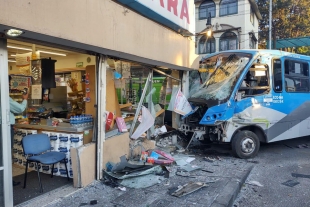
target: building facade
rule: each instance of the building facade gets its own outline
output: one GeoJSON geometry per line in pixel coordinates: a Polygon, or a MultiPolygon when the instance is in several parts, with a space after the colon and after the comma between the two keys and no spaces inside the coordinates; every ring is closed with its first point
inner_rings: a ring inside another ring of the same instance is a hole
{"type": "Polygon", "coordinates": [[[196,31],[196,53],[201,55],[222,51],[236,49],[256,49],[258,44],[257,38],[258,34],[258,20],[262,18],[255,1],[253,0],[196,0],[195,5],[196,31]],[[207,22],[210,25],[206,25],[207,22]]]}
{"type": "MultiPolygon", "coordinates": [[[[173,1],[169,0],[154,1],[130,0],[126,1],[118,0],[87,0],[65,1],[58,0],[49,2],[41,1],[22,1],[14,0],[10,1],[0,0],[1,7],[0,18],[0,63],[1,73],[0,77],[1,93],[0,97],[1,103],[1,114],[9,114],[8,89],[8,73],[10,69],[8,62],[8,46],[15,41],[31,44],[39,44],[46,47],[51,47],[58,50],[62,49],[83,54],[92,55],[92,60],[96,58],[96,68],[97,72],[96,85],[93,89],[97,91],[97,96],[90,100],[96,100],[96,112],[98,119],[96,126],[96,178],[100,180],[104,165],[103,161],[105,154],[103,147],[105,141],[105,114],[107,106],[107,94],[111,93],[106,87],[110,86],[106,74],[111,68],[108,60],[120,61],[124,60],[142,65],[146,65],[150,68],[154,67],[181,71],[188,71],[198,67],[199,58],[195,53],[195,41],[181,35],[180,31],[192,34],[195,27],[194,8],[194,0],[173,1]],[[24,32],[19,36],[14,38],[6,36],[4,32],[10,29],[16,29],[24,32]]],[[[1,116],[2,122],[0,134],[0,206],[13,206],[12,171],[10,134],[10,124],[7,116],[1,116]]],[[[120,142],[114,142],[108,147],[120,149],[120,142]]],[[[126,137],[125,141],[130,139],[126,137]]]]}

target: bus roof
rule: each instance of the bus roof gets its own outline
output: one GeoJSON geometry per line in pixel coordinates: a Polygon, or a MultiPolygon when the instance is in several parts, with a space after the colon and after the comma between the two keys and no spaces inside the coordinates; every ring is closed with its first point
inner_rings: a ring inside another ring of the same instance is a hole
{"type": "Polygon", "coordinates": [[[284,51],[277,50],[261,49],[242,49],[238,50],[230,50],[222,51],[214,53],[208,54],[206,56],[202,57],[201,61],[202,61],[212,56],[222,53],[227,53],[225,52],[232,53],[249,53],[254,55],[259,53],[264,54],[268,54],[280,57],[282,56],[286,56],[296,58],[301,58],[310,61],[310,56],[303,55],[294,53],[292,53],[284,51]]]}

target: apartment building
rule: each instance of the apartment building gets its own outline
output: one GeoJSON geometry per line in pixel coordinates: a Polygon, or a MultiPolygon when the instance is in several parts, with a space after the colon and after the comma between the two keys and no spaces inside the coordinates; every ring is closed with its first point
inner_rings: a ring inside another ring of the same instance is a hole
{"type": "Polygon", "coordinates": [[[258,44],[258,20],[262,18],[255,0],[195,0],[195,8],[196,30],[197,35],[196,38],[196,54],[203,55],[221,51],[237,49],[256,49],[258,44]]]}

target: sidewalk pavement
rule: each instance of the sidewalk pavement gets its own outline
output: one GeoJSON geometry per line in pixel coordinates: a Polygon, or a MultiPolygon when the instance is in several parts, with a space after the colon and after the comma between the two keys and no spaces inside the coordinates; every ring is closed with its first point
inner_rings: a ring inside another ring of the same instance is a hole
{"type": "Polygon", "coordinates": [[[49,193],[48,194],[20,206],[29,206],[33,207],[37,206],[54,207],[99,206],[114,207],[188,207],[192,206],[199,207],[221,207],[232,206],[241,188],[253,167],[253,163],[230,156],[213,156],[213,159],[206,159],[204,155],[195,155],[195,160],[190,164],[198,166],[205,170],[212,172],[197,170],[190,172],[190,176],[185,177],[176,175],[170,177],[150,187],[141,189],[126,188],[126,191],[122,191],[118,188],[113,188],[104,184],[102,181],[95,181],[87,187],[79,189],[74,189],[71,185],[64,189],[49,193]],[[207,186],[182,197],[176,197],[169,194],[169,189],[183,185],[191,181],[196,182],[206,182],[207,186]]]}

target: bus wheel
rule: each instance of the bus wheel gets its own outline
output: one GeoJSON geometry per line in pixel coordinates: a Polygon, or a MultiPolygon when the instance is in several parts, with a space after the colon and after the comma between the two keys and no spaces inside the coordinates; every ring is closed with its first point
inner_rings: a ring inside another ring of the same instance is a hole
{"type": "Polygon", "coordinates": [[[244,131],[240,131],[236,134],[234,136],[232,140],[232,148],[234,155],[240,158],[245,159],[252,158],[256,156],[259,150],[260,144],[260,143],[259,139],[256,134],[252,132],[247,130],[242,130],[244,131]]]}

